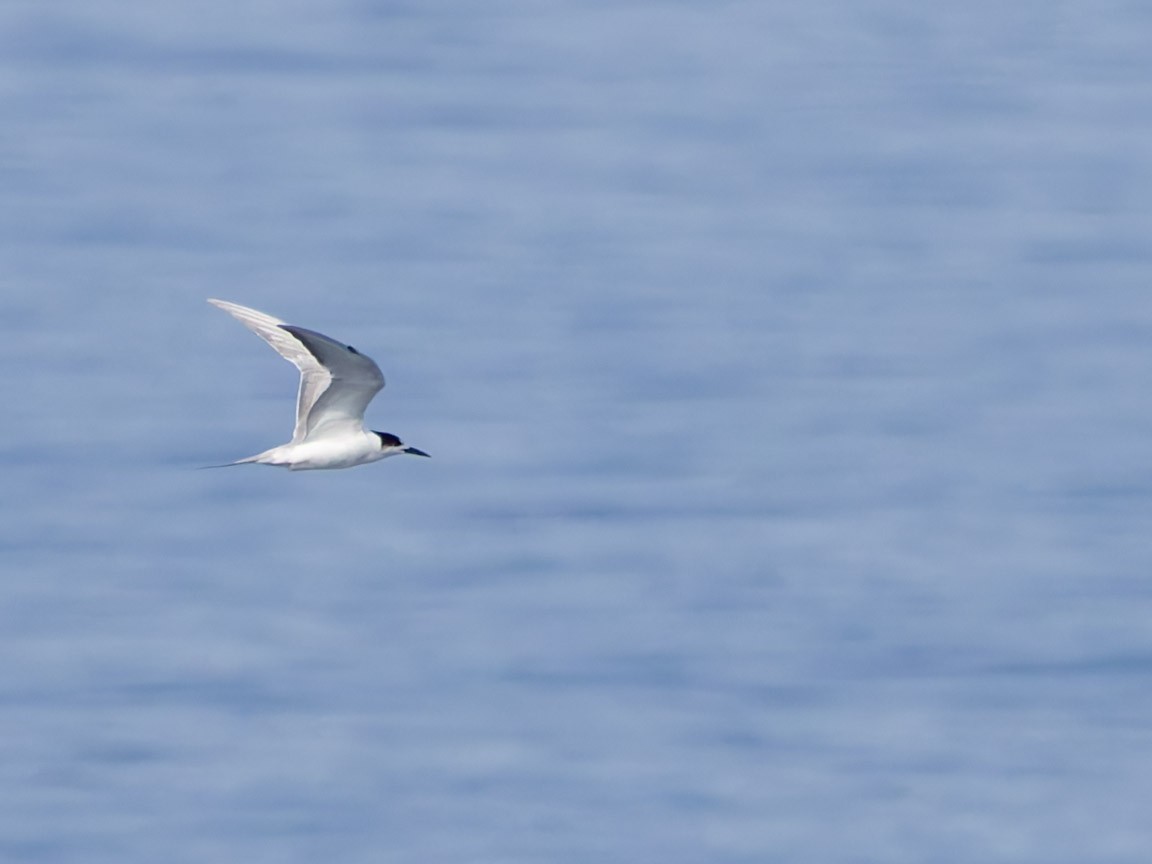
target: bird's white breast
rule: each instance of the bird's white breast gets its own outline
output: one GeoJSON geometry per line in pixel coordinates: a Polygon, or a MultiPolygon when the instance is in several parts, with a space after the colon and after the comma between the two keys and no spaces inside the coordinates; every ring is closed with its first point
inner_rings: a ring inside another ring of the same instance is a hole
{"type": "Polygon", "coordinates": [[[283,445],[268,454],[267,464],[282,465],[292,470],[336,469],[351,467],[379,460],[387,454],[382,451],[377,437],[366,433],[355,435],[321,439],[294,444],[283,445]]]}

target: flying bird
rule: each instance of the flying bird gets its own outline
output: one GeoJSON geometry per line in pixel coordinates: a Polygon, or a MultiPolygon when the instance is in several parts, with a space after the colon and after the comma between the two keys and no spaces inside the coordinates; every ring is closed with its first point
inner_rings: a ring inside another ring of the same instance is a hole
{"type": "Polygon", "coordinates": [[[367,405],[384,386],[384,378],[375,361],[353,348],[315,331],[289,324],[259,311],[223,300],[209,299],[209,303],[227,312],[264,340],[283,357],[298,368],[300,375],[295,429],[290,442],[226,465],[254,463],[285,467],[291,470],[339,469],[365,464],[403,453],[420,456],[430,455],[403,443],[396,435],[364,429],[363,416],[367,405]]]}

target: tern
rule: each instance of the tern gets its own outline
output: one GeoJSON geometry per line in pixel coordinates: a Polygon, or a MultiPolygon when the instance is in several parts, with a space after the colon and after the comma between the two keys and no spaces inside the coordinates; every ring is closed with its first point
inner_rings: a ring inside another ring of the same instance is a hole
{"type": "Polygon", "coordinates": [[[404,444],[396,435],[364,429],[363,416],[368,404],[385,385],[384,377],[374,361],[354,348],[315,331],[288,324],[270,315],[228,301],[209,299],[209,303],[227,312],[260,337],[300,371],[295,430],[290,442],[226,465],[255,463],[285,467],[292,471],[349,468],[400,454],[428,456],[425,452],[404,444]]]}

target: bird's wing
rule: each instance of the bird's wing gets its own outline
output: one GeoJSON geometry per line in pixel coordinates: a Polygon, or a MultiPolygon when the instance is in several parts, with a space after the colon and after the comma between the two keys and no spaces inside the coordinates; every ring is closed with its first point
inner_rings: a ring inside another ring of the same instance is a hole
{"type": "Polygon", "coordinates": [[[210,299],[211,304],[229,313],[273,347],[279,354],[298,368],[301,374],[297,403],[297,417],[292,442],[299,443],[318,432],[320,425],[328,432],[350,420],[359,425],[365,408],[372,398],[385,384],[379,369],[371,359],[321,334],[288,325],[279,319],[256,310],[226,301],[210,299]]]}
{"type": "Polygon", "coordinates": [[[365,409],[374,396],[384,387],[385,380],[376,363],[353,348],[315,331],[285,324],[279,327],[297,339],[329,375],[329,384],[316,398],[298,422],[298,434],[303,421],[304,427],[301,441],[361,429],[365,409]]]}

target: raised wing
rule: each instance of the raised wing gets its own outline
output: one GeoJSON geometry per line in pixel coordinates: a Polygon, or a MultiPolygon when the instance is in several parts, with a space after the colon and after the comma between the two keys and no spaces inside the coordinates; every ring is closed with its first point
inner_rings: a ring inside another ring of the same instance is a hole
{"type": "Polygon", "coordinates": [[[318,396],[304,418],[305,429],[302,440],[347,432],[350,425],[353,429],[361,429],[364,412],[370,401],[385,385],[384,378],[375,361],[351,347],[315,331],[282,323],[279,328],[295,337],[330,375],[330,383],[318,396]]]}
{"type": "Polygon", "coordinates": [[[315,432],[328,420],[334,421],[355,419],[358,425],[369,401],[385,384],[379,369],[371,359],[321,334],[288,325],[279,319],[256,310],[226,301],[210,299],[209,303],[227,312],[268,343],[283,357],[297,367],[301,374],[297,403],[297,414],[292,443],[300,443],[315,432]],[[333,408],[316,407],[329,390],[335,391],[330,398],[333,408]]]}

